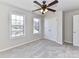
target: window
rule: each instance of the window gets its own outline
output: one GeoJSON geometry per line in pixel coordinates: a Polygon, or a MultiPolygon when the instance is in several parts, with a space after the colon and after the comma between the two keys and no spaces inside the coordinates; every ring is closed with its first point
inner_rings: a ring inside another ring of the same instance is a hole
{"type": "Polygon", "coordinates": [[[39,30],[40,25],[39,20],[40,19],[35,18],[33,20],[33,33],[36,34],[34,33],[39,33],[40,28],[39,30]]]}
{"type": "Polygon", "coordinates": [[[24,16],[23,16],[12,14],[11,17],[11,37],[23,36],[24,34],[24,16]]]}

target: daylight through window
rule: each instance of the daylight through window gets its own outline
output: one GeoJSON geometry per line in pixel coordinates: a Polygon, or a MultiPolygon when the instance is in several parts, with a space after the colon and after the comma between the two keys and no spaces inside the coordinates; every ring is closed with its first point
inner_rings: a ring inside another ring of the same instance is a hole
{"type": "Polygon", "coordinates": [[[24,16],[21,16],[13,14],[12,16],[11,14],[11,37],[23,36],[24,34],[24,16]]]}
{"type": "Polygon", "coordinates": [[[39,31],[40,23],[38,22],[40,22],[39,19],[35,18],[33,20],[33,33],[39,33],[39,31]]]}

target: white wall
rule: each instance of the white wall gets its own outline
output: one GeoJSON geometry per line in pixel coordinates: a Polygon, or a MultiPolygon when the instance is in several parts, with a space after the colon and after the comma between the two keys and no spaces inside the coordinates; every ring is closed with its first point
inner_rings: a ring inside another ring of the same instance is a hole
{"type": "Polygon", "coordinates": [[[72,11],[68,11],[64,12],[64,42],[73,43],[73,15],[79,15],[79,10],[70,10],[72,11]]]}
{"type": "Polygon", "coordinates": [[[40,34],[36,35],[34,35],[32,34],[33,30],[32,32],[33,25],[32,21],[33,23],[33,17],[37,17],[41,19],[41,23],[43,23],[43,17],[42,16],[33,14],[27,11],[13,6],[5,4],[0,4],[0,51],[4,49],[6,49],[17,45],[30,42],[37,39],[35,38],[38,38],[39,39],[43,37],[42,34],[43,36],[43,29],[42,28],[43,24],[41,24],[41,30],[40,34]],[[13,39],[13,40],[9,38],[9,33],[10,35],[9,30],[9,19],[10,21],[9,17],[12,11],[16,11],[21,13],[25,15],[26,16],[25,23],[25,34],[27,34],[23,37],[17,38],[18,39],[13,39]]]}
{"type": "Polygon", "coordinates": [[[62,39],[63,32],[62,34],[63,30],[62,26],[63,27],[62,25],[64,24],[62,23],[63,21],[63,12],[62,11],[58,11],[55,13],[49,13],[51,12],[47,13],[47,15],[45,17],[45,26],[44,24],[45,28],[44,35],[46,36],[43,36],[47,39],[54,41],[60,44],[63,44],[63,37],[62,39]]]}

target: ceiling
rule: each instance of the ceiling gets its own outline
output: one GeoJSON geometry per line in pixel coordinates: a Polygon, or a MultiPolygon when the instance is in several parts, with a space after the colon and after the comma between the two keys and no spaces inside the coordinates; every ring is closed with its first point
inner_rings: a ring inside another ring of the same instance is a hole
{"type": "MultiPolygon", "coordinates": [[[[34,0],[0,0],[0,2],[4,2],[10,4],[11,4],[18,7],[31,11],[38,8],[40,7],[33,3],[34,0]]],[[[79,0],[59,0],[59,4],[56,5],[51,7],[53,9],[66,11],[74,9],[79,9],[79,0]]],[[[45,0],[47,1],[47,5],[48,4],[53,1],[55,0],[45,0]]],[[[44,0],[36,0],[39,1],[40,3],[44,0]]]]}
{"type": "Polygon", "coordinates": [[[77,9],[79,9],[79,0],[62,0],[62,2],[63,8],[61,8],[65,11],[77,9]]]}

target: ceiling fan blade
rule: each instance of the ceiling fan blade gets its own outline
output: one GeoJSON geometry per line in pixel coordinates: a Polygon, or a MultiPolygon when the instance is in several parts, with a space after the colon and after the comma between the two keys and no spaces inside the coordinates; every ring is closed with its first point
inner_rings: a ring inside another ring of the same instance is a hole
{"type": "Polygon", "coordinates": [[[49,11],[56,12],[56,10],[48,8],[47,8],[49,11]]]}
{"type": "Polygon", "coordinates": [[[55,0],[55,1],[50,3],[47,7],[49,7],[59,2],[57,1],[59,0],[55,0]]]}
{"type": "Polygon", "coordinates": [[[31,11],[34,12],[39,10],[41,10],[41,8],[31,11]]]}
{"type": "Polygon", "coordinates": [[[33,2],[35,3],[41,7],[41,4],[39,2],[35,1],[33,2]]]}

